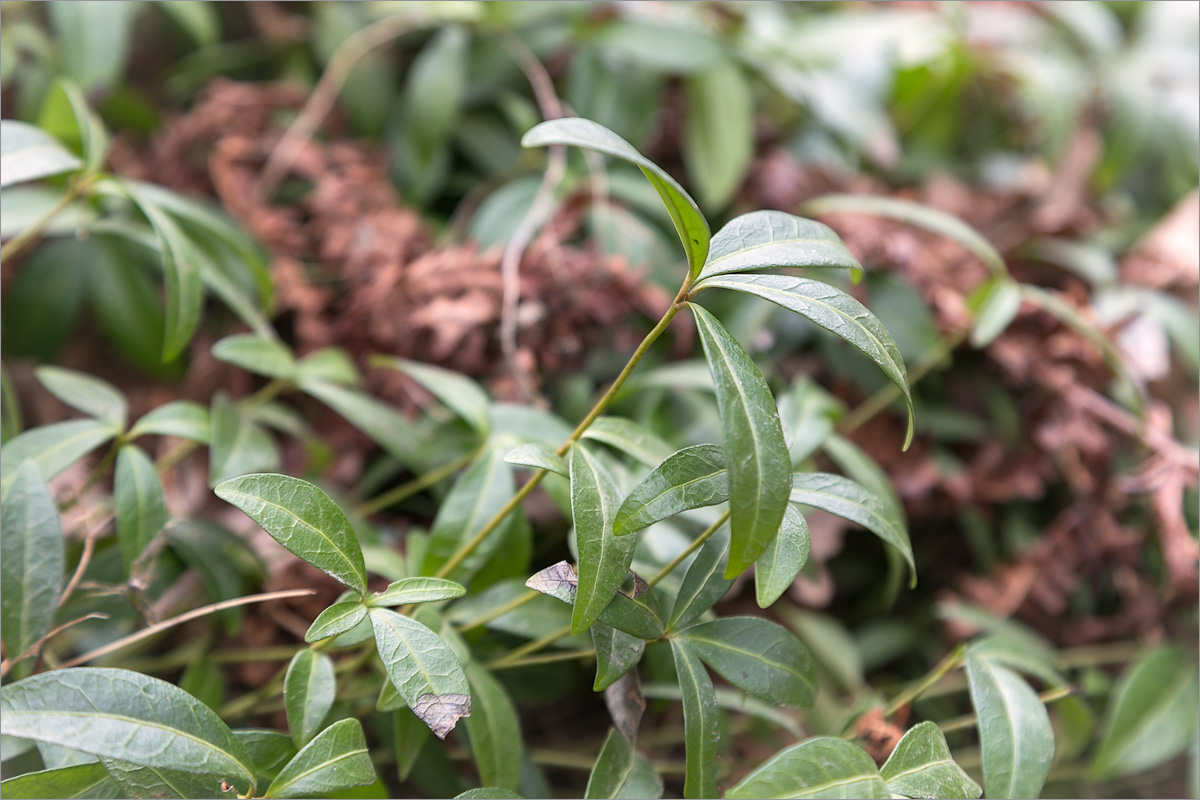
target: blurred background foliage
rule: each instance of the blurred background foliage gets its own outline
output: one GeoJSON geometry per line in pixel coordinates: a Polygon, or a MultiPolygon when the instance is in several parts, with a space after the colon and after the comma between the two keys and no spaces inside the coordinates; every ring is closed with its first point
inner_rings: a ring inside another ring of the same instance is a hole
{"type": "MultiPolygon", "coordinates": [[[[547,405],[574,420],[667,303],[683,269],[674,232],[655,195],[632,167],[568,157],[545,214],[536,215],[547,155],[520,150],[520,135],[544,117],[570,113],[602,122],[680,178],[715,224],[758,207],[801,213],[820,194],[884,195],[919,201],[968,221],[999,249],[1012,275],[1066,308],[1053,316],[1027,296],[1009,327],[985,348],[972,347],[965,332],[988,270],[957,243],[896,221],[850,213],[822,214],[868,269],[855,291],[894,334],[917,383],[918,442],[902,455],[903,417],[885,404],[858,411],[882,379],[834,339],[761,305],[729,300],[723,317],[772,378],[798,463],[844,465],[863,451],[879,462],[907,508],[921,584],[901,591],[899,569],[831,520],[813,522],[813,560],[777,612],[818,653],[829,686],[804,724],[811,733],[834,729],[869,697],[929,668],[949,643],[982,630],[1048,646],[1081,693],[1054,707],[1066,763],[1093,740],[1117,672],[1148,647],[1175,643],[1191,654],[1178,669],[1193,670],[1197,623],[1196,534],[1198,175],[1200,168],[1200,16],[1195,3],[655,2],[6,3],[0,39],[4,115],[55,130],[54,81],[70,77],[112,133],[109,170],[215,204],[258,242],[217,246],[214,260],[261,248],[262,271],[231,266],[190,347],[164,362],[161,275],[155,259],[112,225],[113,198],[78,200],[55,218],[42,244],[3,264],[4,435],[66,416],[35,384],[31,367],[48,361],[100,373],[125,389],[137,414],[169,398],[207,401],[219,386],[242,397],[262,381],[209,355],[211,343],[265,316],[300,355],[337,345],[362,367],[375,352],[440,363],[485,381],[496,398],[547,405]],[[521,235],[515,353],[502,353],[504,247],[521,235]],[[1086,332],[1109,342],[1127,381],[1113,384],[1112,364],[1086,332]],[[816,453],[804,440],[837,430],[834,444],[816,453]]],[[[706,371],[686,333],[652,354],[618,407],[677,446],[719,439],[706,371]]],[[[267,426],[299,433],[280,456],[291,474],[319,475],[367,498],[409,474],[365,435],[304,403],[267,426]]],[[[1156,772],[1140,762],[1098,777],[1117,782],[1091,789],[1086,769],[1053,772],[1049,793],[1179,791],[1185,735],[1156,772]]],[[[60,190],[46,182],[3,191],[3,237],[16,235],[52,205],[60,190]]],[[[579,688],[576,674],[511,673],[517,703],[542,706],[579,688]]],[[[394,373],[366,375],[370,391],[409,412],[423,403],[394,373]]],[[[391,511],[389,534],[426,521],[431,505],[419,497],[391,511]]],[[[934,695],[917,708],[923,716],[952,716],[955,700],[934,695]]],[[[767,751],[751,735],[734,746],[750,761],[767,751]]]]}

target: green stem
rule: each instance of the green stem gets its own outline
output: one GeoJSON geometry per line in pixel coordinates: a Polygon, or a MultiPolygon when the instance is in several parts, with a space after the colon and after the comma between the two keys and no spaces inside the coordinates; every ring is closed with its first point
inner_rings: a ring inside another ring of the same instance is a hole
{"type": "Polygon", "coordinates": [[[884,709],[884,716],[889,717],[896,713],[899,709],[915,700],[947,674],[960,666],[965,657],[966,645],[960,644],[940,662],[922,679],[894,697],[884,709]]]}
{"type": "Polygon", "coordinates": [[[22,249],[31,241],[42,233],[51,220],[55,216],[80,195],[88,182],[77,178],[71,180],[60,199],[30,226],[15,236],[6,244],[0,247],[0,261],[6,261],[22,249]]]}
{"type": "Polygon", "coordinates": [[[125,440],[119,435],[116,440],[102,459],[95,466],[82,486],[60,505],[60,511],[66,511],[75,505],[89,489],[93,487],[106,473],[115,460],[119,451],[125,440]]]}
{"type": "Polygon", "coordinates": [[[465,625],[457,629],[461,633],[480,627],[520,607],[536,598],[541,593],[530,590],[525,593],[498,607],[465,625]]]}
{"type": "Polygon", "coordinates": [[[564,637],[570,634],[572,626],[568,625],[540,639],[532,641],[485,665],[488,669],[494,669],[504,667],[530,654],[548,647],[564,637]]]}
{"type": "Polygon", "coordinates": [[[727,510],[686,548],[646,583],[652,588],[667,576],[694,552],[702,546],[723,524],[729,520],[731,512],[727,510]]]}
{"type": "Polygon", "coordinates": [[[556,653],[510,660],[499,660],[490,665],[490,669],[509,669],[541,664],[580,659],[589,659],[595,657],[596,652],[593,648],[585,650],[577,650],[561,653],[556,653]]]}
{"type": "Polygon", "coordinates": [[[369,516],[391,506],[436,484],[455,473],[474,459],[480,451],[477,449],[451,462],[392,489],[387,492],[359,505],[355,513],[362,516],[369,516]]]}
{"type": "MultiPolygon", "coordinates": [[[[978,715],[971,714],[950,719],[938,725],[943,733],[970,727],[976,724],[978,715]]],[[[1038,697],[1044,704],[1056,701],[1077,693],[1077,688],[1070,686],[1065,686],[1041,692],[1038,697]]]]}
{"type": "MultiPolygon", "coordinates": [[[[579,440],[587,429],[608,407],[618,392],[652,344],[666,329],[674,317],[683,306],[680,301],[686,294],[691,282],[685,282],[672,305],[639,345],[613,383],[569,437],[556,451],[559,456],[565,455],[572,445],[579,440]]],[[[544,469],[535,472],[510,501],[499,511],[436,572],[435,577],[445,578],[461,565],[464,560],[506,519],[537,486],[548,472],[544,469]]]]}

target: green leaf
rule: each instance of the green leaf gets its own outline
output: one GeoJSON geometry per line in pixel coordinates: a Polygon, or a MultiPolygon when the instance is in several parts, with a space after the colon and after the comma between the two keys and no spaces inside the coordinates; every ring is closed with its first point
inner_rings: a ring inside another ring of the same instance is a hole
{"type": "Polygon", "coordinates": [[[52,626],[62,586],[64,566],[64,539],[57,507],[35,464],[27,461],[16,471],[0,509],[0,629],[7,659],[14,659],[40,639],[52,626]]]}
{"type": "Polygon", "coordinates": [[[543,122],[529,130],[522,139],[523,148],[553,145],[571,145],[591,149],[629,161],[639,167],[658,193],[668,211],[682,242],[689,265],[689,277],[694,278],[698,275],[708,253],[711,234],[707,221],[696,203],[666,171],[649,160],[623,139],[607,128],[590,120],[579,118],[563,118],[543,122]]]}
{"type": "Polygon", "coordinates": [[[54,81],[43,100],[38,119],[39,126],[62,142],[66,142],[83,154],[88,172],[95,173],[103,169],[108,150],[109,137],[100,118],[89,106],[80,88],[67,78],[59,78],[54,81]]]}
{"type": "Polygon", "coordinates": [[[879,771],[891,794],[912,798],[969,798],[973,800],[981,796],[982,790],[953,760],[944,735],[935,723],[927,721],[918,724],[906,732],[879,771]]]}
{"type": "Polygon", "coordinates": [[[741,184],[752,158],[754,149],[754,122],[753,93],[739,65],[723,59],[716,66],[688,77],[685,84],[687,111],[682,150],[689,176],[698,188],[700,200],[710,209],[723,208],[741,184]]]}
{"type": "Polygon", "coordinates": [[[61,145],[57,140],[33,125],[9,119],[0,122],[0,187],[5,187],[62,173],[82,169],[83,162],[61,145]]]}
{"type": "Polygon", "coordinates": [[[967,657],[966,670],[972,704],[976,712],[981,748],[985,791],[988,798],[1009,798],[1038,797],[1052,765],[1055,749],[1054,735],[1045,707],[1032,688],[1014,672],[987,660],[967,657]]]}
{"type": "Polygon", "coordinates": [[[718,705],[712,681],[703,665],[684,640],[672,639],[671,645],[683,703],[686,754],[684,798],[716,798],[717,748],[720,738],[718,705]]]}
{"type": "Polygon", "coordinates": [[[283,695],[289,730],[297,748],[301,748],[323,729],[321,724],[331,709],[336,696],[337,686],[333,662],[328,656],[308,648],[299,651],[290,661],[284,679],[283,695]]]}
{"type": "MultiPolygon", "coordinates": [[[[659,639],[665,632],[662,615],[655,592],[646,588],[643,580],[634,575],[635,588],[643,589],[632,596],[617,591],[598,616],[599,621],[620,631],[644,640],[659,639]]],[[[576,568],[567,562],[562,561],[540,571],[529,578],[526,582],[527,587],[572,605],[577,605],[579,580],[576,568]]]]}
{"type": "Polygon", "coordinates": [[[403,121],[396,143],[398,165],[407,193],[424,203],[435,197],[445,175],[448,158],[448,140],[458,119],[467,89],[467,73],[469,34],[463,26],[447,25],[440,28],[414,59],[406,77],[403,98],[403,121]]]}
{"type": "Polygon", "coordinates": [[[289,551],[361,594],[365,594],[367,587],[366,571],[360,547],[353,529],[344,513],[327,494],[313,484],[286,475],[254,474],[227,481],[214,488],[217,496],[241,509],[289,551]]]}
{"type": "Polygon", "coordinates": [[[636,666],[640,661],[644,653],[646,643],[643,639],[618,630],[608,625],[598,621],[590,629],[593,645],[596,652],[597,669],[592,691],[600,692],[609,687],[636,666]]]}
{"type": "Polygon", "coordinates": [[[299,381],[307,379],[351,386],[357,386],[361,381],[355,364],[342,349],[334,347],[326,347],[308,354],[296,362],[296,376],[299,381]]]}
{"type": "Polygon", "coordinates": [[[446,406],[454,412],[484,438],[490,431],[489,398],[477,382],[457,372],[432,365],[395,357],[375,356],[369,360],[369,364],[395,369],[409,376],[446,406]]]}
{"type": "Polygon", "coordinates": [[[479,787],[462,793],[456,796],[453,800],[523,800],[522,796],[502,788],[496,787],[479,787]]]}
{"type": "Polygon", "coordinates": [[[167,362],[180,354],[188,344],[198,325],[203,299],[203,288],[193,252],[194,246],[175,221],[134,184],[118,183],[120,190],[136,203],[154,229],[159,241],[164,273],[164,291],[166,296],[165,325],[162,359],[167,362]]]}
{"type": "Polygon", "coordinates": [[[891,796],[872,758],[862,748],[841,739],[830,737],[814,737],[781,751],[751,773],[724,795],[731,800],[750,800],[754,798],[852,798],[888,800],[891,796]]]}
{"type": "Polygon", "coordinates": [[[614,520],[614,533],[622,535],[640,530],[683,511],[724,502],[729,499],[729,487],[724,450],[716,445],[698,445],[680,450],[666,458],[635,487],[621,505],[614,520]]]}
{"type": "Polygon", "coordinates": [[[260,783],[267,784],[277,776],[282,767],[296,755],[297,750],[290,736],[280,731],[253,729],[241,729],[233,731],[234,735],[244,746],[254,762],[260,783]]]}
{"type": "Polygon", "coordinates": [[[6,800],[33,800],[37,798],[118,798],[117,789],[104,766],[98,760],[86,763],[24,774],[0,782],[0,792],[6,800]]]}
{"type": "Polygon", "coordinates": [[[118,432],[123,431],[126,421],[127,405],[121,393],[109,383],[81,372],[52,366],[42,366],[35,371],[38,379],[48,391],[68,406],[100,421],[107,423],[118,432]]]}
{"type": "Polygon", "coordinates": [[[650,467],[654,467],[671,455],[672,447],[661,438],[640,424],[626,418],[606,416],[602,416],[594,420],[583,434],[583,438],[607,444],[629,455],[650,467]]]}
{"type": "MultiPolygon", "coordinates": [[[[430,735],[429,729],[406,707],[396,709],[393,715],[393,728],[398,777],[401,782],[407,781],[430,735]]],[[[394,686],[388,681],[383,683],[385,688],[390,687],[394,694],[394,686]]]]}
{"type": "Polygon", "coordinates": [[[117,456],[113,490],[116,518],[117,537],[126,569],[130,570],[133,563],[166,524],[168,517],[162,485],[153,461],[135,444],[122,446],[117,456]]]}
{"type": "Polygon", "coordinates": [[[137,765],[118,760],[101,758],[100,762],[116,785],[120,797],[141,798],[192,798],[205,797],[234,799],[238,794],[232,787],[223,790],[221,786],[229,786],[224,779],[214,775],[196,774],[186,770],[137,765]]]}
{"type": "MultiPolygon", "coordinates": [[[[512,466],[506,462],[498,449],[490,448],[481,454],[456,481],[443,501],[431,529],[429,547],[421,570],[428,575],[434,573],[452,558],[455,553],[475,536],[512,499],[514,479],[512,466]]],[[[448,576],[452,579],[465,582],[479,570],[495,552],[512,522],[508,517],[488,535],[448,576]]]]}
{"type": "Polygon", "coordinates": [[[465,720],[471,748],[481,783],[513,790],[517,789],[524,751],[519,718],[516,709],[504,688],[482,665],[472,661],[466,664],[465,673],[471,689],[472,701],[471,715],[465,720]]]}
{"type": "Polygon", "coordinates": [[[94,2],[79,0],[69,0],[48,8],[48,16],[54,32],[64,73],[76,81],[85,92],[109,92],[115,88],[124,71],[129,54],[132,29],[135,15],[140,9],[140,4],[108,1],[94,2]]]}
{"type": "Polygon", "coordinates": [[[186,401],[171,401],[152,410],[138,419],[129,432],[128,438],[132,439],[145,435],[157,435],[174,436],[188,439],[208,445],[210,437],[210,422],[208,409],[197,403],[186,401]]]}
{"type": "MultiPolygon", "coordinates": [[[[237,598],[249,594],[253,587],[261,584],[266,574],[266,569],[257,553],[246,540],[221,525],[205,518],[177,519],[166,530],[166,538],[173,551],[185,565],[196,571],[210,601],[215,602],[237,598]]],[[[236,607],[221,609],[213,618],[221,620],[228,635],[237,634],[243,609],[236,607]]]]}
{"type": "Polygon", "coordinates": [[[226,337],[216,342],[211,349],[212,355],[217,359],[234,365],[251,372],[274,378],[287,379],[292,378],[296,372],[296,362],[290,350],[280,342],[251,334],[240,334],[226,337]]]}
{"type": "Polygon", "coordinates": [[[395,410],[367,394],[326,381],[306,378],[300,381],[300,389],[329,406],[378,444],[390,455],[407,466],[421,465],[422,461],[420,438],[412,422],[395,410]]]}
{"type": "Polygon", "coordinates": [[[7,441],[0,453],[0,495],[7,496],[9,486],[21,463],[27,460],[34,462],[43,480],[48,481],[73,464],[96,447],[113,438],[114,432],[110,425],[89,419],[81,419],[52,424],[28,430],[7,441]]]}
{"type": "Polygon", "coordinates": [[[628,574],[636,543],[636,539],[616,537],[612,531],[613,521],[620,499],[616,480],[596,457],[583,444],[576,443],[569,452],[571,506],[579,556],[578,591],[572,614],[572,634],[579,635],[595,621],[609,604],[628,574]]]}
{"type": "Polygon", "coordinates": [[[808,202],[803,207],[804,213],[816,215],[837,214],[859,214],[879,216],[895,219],[946,237],[953,240],[978,257],[996,277],[1007,276],[1007,268],[1003,259],[991,243],[974,229],[955,216],[931,207],[910,201],[888,197],[857,195],[827,195],[808,202]]]}
{"type": "Polygon", "coordinates": [[[99,668],[74,668],[39,674],[5,687],[0,696],[4,734],[63,746],[97,756],[125,761],[136,765],[218,776],[235,785],[241,795],[254,788],[254,770],[247,751],[212,710],[182,690],[162,680],[126,670],[99,668]]]}
{"type": "Polygon", "coordinates": [[[1141,656],[1123,673],[1114,689],[1105,714],[1100,742],[1092,762],[1091,773],[1093,780],[1100,781],[1146,770],[1170,759],[1184,751],[1196,730],[1198,701],[1196,667],[1180,647],[1169,646],[1157,648],[1141,656]]]}
{"type": "Polygon", "coordinates": [[[367,608],[359,601],[346,601],[334,603],[319,614],[305,634],[305,641],[311,643],[338,635],[352,629],[366,618],[367,608]]]}
{"type": "Polygon", "coordinates": [[[972,321],[969,341],[972,347],[981,349],[989,344],[1007,328],[1019,311],[1021,300],[1020,286],[1014,281],[1007,278],[995,278],[987,283],[970,298],[969,303],[976,312],[972,321]]]}
{"type": "Polygon", "coordinates": [[[816,674],[810,655],[794,636],[779,625],[757,617],[724,617],[711,622],[699,624],[679,631],[673,636],[687,642],[694,653],[734,686],[765,702],[796,707],[809,706],[814,699],[816,688],[816,674]]]}
{"type": "Polygon", "coordinates": [[[703,545],[690,565],[676,596],[667,627],[671,630],[676,630],[690,624],[713,606],[729,589],[734,581],[723,576],[727,561],[730,539],[727,525],[722,525],[715,534],[703,545]]]}
{"type": "Polygon", "coordinates": [[[458,598],[466,594],[466,588],[454,581],[431,577],[411,577],[397,580],[389,585],[384,591],[368,595],[363,602],[368,606],[400,606],[413,603],[430,603],[458,598]]]}
{"type": "Polygon", "coordinates": [[[839,516],[863,526],[901,553],[910,567],[913,585],[916,579],[915,566],[908,534],[899,512],[892,504],[869,491],[859,484],[845,477],[826,473],[796,473],[793,477],[793,487],[790,498],[791,502],[814,507],[839,516]]]}
{"type": "Polygon", "coordinates": [[[585,792],[585,798],[620,798],[636,800],[656,800],[662,796],[663,782],[650,763],[638,753],[623,735],[613,728],[609,732],[591,773],[585,792]]]}
{"type": "Polygon", "coordinates": [[[778,535],[755,563],[755,587],[756,601],[760,608],[770,607],[794,581],[808,560],[810,549],[810,537],[807,522],[794,506],[789,505],[778,535]]]}
{"type": "Polygon", "coordinates": [[[558,454],[554,448],[544,444],[534,442],[520,445],[509,451],[504,458],[506,462],[535,469],[543,469],[567,477],[568,473],[568,467],[566,461],[558,454]]]}
{"type": "Polygon", "coordinates": [[[470,716],[472,702],[466,677],[459,661],[448,645],[430,629],[416,621],[386,609],[374,608],[369,612],[380,657],[393,685],[409,707],[440,738],[444,738],[455,726],[460,718],[470,716]]]}
{"type": "Polygon", "coordinates": [[[914,427],[914,411],[903,358],[890,333],[867,308],[842,290],[821,281],[791,276],[773,275],[734,274],[709,278],[697,284],[695,291],[711,287],[726,288],[759,296],[800,315],[852,344],[878,365],[889,379],[900,389],[905,399],[909,419],[904,448],[911,443],[914,427]]]}
{"type": "Polygon", "coordinates": [[[752,212],[736,217],[724,226],[713,238],[707,261],[698,277],[701,282],[717,275],[783,267],[824,267],[862,269],[833,230],[823,224],[779,211],[766,210],[752,212]]]}
{"type": "Polygon", "coordinates": [[[224,392],[219,391],[213,397],[210,415],[210,485],[251,473],[270,471],[278,466],[279,454],[273,438],[256,422],[243,413],[224,392]]]}
{"type": "Polygon", "coordinates": [[[361,724],[358,719],[344,719],[331,725],[320,733],[293,757],[272,782],[263,796],[269,798],[302,797],[315,795],[329,797],[330,793],[373,783],[376,777],[361,724]]]}
{"type": "Polygon", "coordinates": [[[776,404],[764,378],[748,355],[711,314],[698,305],[690,304],[714,381],[722,424],[726,464],[735,465],[729,476],[731,515],[731,545],[725,577],[734,579],[758,558],[777,534],[787,506],[787,496],[792,484],[790,456],[783,435],[776,404]]]}
{"type": "MultiPolygon", "coordinates": [[[[36,247],[22,255],[21,268],[3,290],[3,338],[5,355],[10,358],[30,358],[40,361],[53,361],[77,328],[88,285],[103,259],[104,248],[91,238],[83,242],[73,236],[76,227],[59,235],[69,234],[71,238],[50,238],[55,232],[48,229],[36,247]]],[[[17,193],[30,190],[25,187],[17,187],[0,193],[0,238],[9,239],[13,234],[4,229],[4,221],[16,222],[16,215],[8,211],[8,201],[15,203],[21,199],[17,193]]],[[[53,219],[60,222],[66,214],[58,214],[53,219]]]]}

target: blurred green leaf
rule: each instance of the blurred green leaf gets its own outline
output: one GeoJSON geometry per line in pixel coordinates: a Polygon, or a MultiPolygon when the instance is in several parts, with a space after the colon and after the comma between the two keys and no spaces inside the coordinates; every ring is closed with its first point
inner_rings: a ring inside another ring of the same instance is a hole
{"type": "Polygon", "coordinates": [[[522,758],[524,750],[518,713],[504,688],[487,669],[472,660],[465,665],[465,673],[471,689],[472,700],[471,713],[465,721],[472,752],[481,783],[515,790],[520,776],[522,758]]]}
{"type": "Polygon", "coordinates": [[[58,45],[58,51],[63,70],[87,93],[112,90],[122,76],[128,60],[134,19],[142,4],[135,2],[115,2],[111,0],[65,0],[48,7],[48,14],[58,45]]]}
{"type": "Polygon", "coordinates": [[[79,419],[29,429],[7,441],[0,454],[0,496],[7,497],[11,482],[22,462],[28,460],[35,464],[43,480],[48,481],[73,464],[93,449],[113,438],[115,433],[111,425],[91,419],[79,419]]]}
{"type": "Polygon", "coordinates": [[[698,189],[701,202],[711,209],[723,208],[741,184],[752,159],[754,148],[754,123],[753,92],[739,65],[730,61],[723,60],[712,67],[689,76],[685,84],[687,111],[682,150],[689,176],[698,189]]]}
{"type": "Polygon", "coordinates": [[[64,560],[64,539],[57,507],[36,465],[26,460],[15,471],[0,507],[0,599],[0,629],[7,659],[15,659],[41,638],[52,626],[63,582],[64,560]]]}
{"type": "Polygon", "coordinates": [[[521,445],[507,452],[504,457],[505,461],[509,463],[534,469],[544,469],[566,477],[568,476],[568,467],[564,459],[558,455],[554,447],[534,442],[521,445]]]}
{"type": "Polygon", "coordinates": [[[168,517],[162,484],[153,461],[137,445],[129,444],[121,447],[117,456],[113,488],[113,498],[115,506],[117,537],[126,569],[131,570],[135,561],[166,524],[168,517]]]}
{"type": "Polygon", "coordinates": [[[145,435],[163,435],[184,438],[204,444],[208,444],[210,439],[210,422],[208,409],[201,405],[190,401],[177,400],[166,403],[153,409],[138,419],[129,431],[128,438],[133,439],[145,435]]]}
{"type": "MultiPolygon", "coordinates": [[[[442,503],[430,532],[429,548],[425,556],[422,572],[431,575],[444,565],[492,519],[510,500],[513,490],[513,470],[496,448],[483,452],[459,477],[442,503]]],[[[502,543],[505,533],[513,521],[507,517],[449,575],[451,579],[465,582],[477,572],[502,543]]]]}
{"type": "Polygon", "coordinates": [[[996,278],[986,283],[977,299],[972,298],[971,305],[976,309],[969,340],[972,347],[982,349],[996,339],[1008,326],[1016,316],[1019,310],[1021,299],[1019,286],[1009,278],[996,278]]]}
{"type": "Polygon", "coordinates": [[[470,38],[466,29],[455,24],[439,29],[417,56],[407,74],[403,93],[402,120],[396,141],[397,163],[406,192],[419,203],[425,203],[435,197],[442,184],[449,160],[448,141],[459,115],[466,92],[466,65],[470,38]]]}
{"type": "Polygon", "coordinates": [[[109,425],[118,433],[124,430],[127,412],[127,405],[123,395],[109,383],[81,372],[53,366],[43,366],[36,369],[37,378],[48,391],[68,406],[109,425]]]}
{"type": "Polygon", "coordinates": [[[219,360],[227,362],[251,372],[274,378],[289,379],[293,377],[296,371],[296,362],[290,350],[280,342],[263,338],[252,334],[239,334],[221,339],[212,346],[212,355],[219,360]]]}
{"type": "Polygon", "coordinates": [[[80,169],[84,164],[51,136],[35,126],[14,120],[6,119],[0,122],[0,176],[0,186],[4,187],[80,169]]]}
{"type": "Polygon", "coordinates": [[[53,83],[43,99],[37,125],[59,140],[70,144],[84,157],[87,171],[92,174],[104,168],[109,144],[109,137],[100,118],[88,105],[79,87],[67,78],[59,78],[53,83]]]}
{"type": "MultiPolygon", "coordinates": [[[[70,239],[45,239],[34,249],[23,256],[21,269],[3,292],[3,337],[5,354],[11,357],[31,357],[41,361],[52,361],[75,329],[86,293],[89,272],[94,268],[103,269],[97,262],[104,259],[103,249],[94,240],[84,241],[70,239]]],[[[3,197],[8,197],[17,190],[4,190],[3,197]]]]}
{"type": "Polygon", "coordinates": [[[259,783],[269,784],[278,774],[281,768],[296,755],[297,750],[290,736],[280,731],[253,729],[233,730],[234,735],[244,746],[254,762],[259,783]]]}
{"type": "Polygon", "coordinates": [[[641,424],[623,417],[599,416],[585,431],[582,438],[600,442],[611,446],[631,456],[647,466],[654,467],[671,455],[673,448],[660,437],[641,424]]]}
{"type": "Polygon", "coordinates": [[[209,481],[211,485],[246,474],[270,470],[278,467],[279,455],[274,439],[256,422],[246,416],[223,391],[218,391],[213,397],[210,413],[210,443],[209,458],[210,466],[209,481]]]}
{"type": "Polygon", "coordinates": [[[488,435],[490,428],[489,407],[490,401],[487,395],[477,382],[459,373],[436,366],[401,358],[377,356],[369,360],[372,365],[388,367],[406,374],[458,415],[483,437],[488,435]]]}
{"type": "Polygon", "coordinates": [[[408,467],[422,464],[421,437],[413,423],[394,409],[369,395],[325,380],[306,378],[300,382],[300,389],[329,406],[378,444],[390,455],[408,467]]]}

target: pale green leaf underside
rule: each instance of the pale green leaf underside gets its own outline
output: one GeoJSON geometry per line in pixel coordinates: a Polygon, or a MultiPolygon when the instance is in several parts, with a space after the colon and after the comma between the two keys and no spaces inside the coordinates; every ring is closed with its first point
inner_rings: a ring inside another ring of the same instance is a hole
{"type": "Polygon", "coordinates": [[[568,473],[568,467],[565,460],[557,454],[554,448],[544,444],[535,442],[520,445],[507,452],[505,456],[505,461],[512,464],[537,469],[543,469],[567,477],[568,473]]]}
{"type": "Polygon", "coordinates": [[[604,443],[628,454],[647,466],[653,467],[657,465],[671,454],[672,448],[664,440],[642,425],[632,420],[620,417],[602,416],[595,420],[583,434],[583,438],[604,443]]]}
{"type": "Polygon", "coordinates": [[[0,186],[8,186],[83,168],[83,163],[68,151],[55,139],[34,125],[14,120],[4,119],[0,124],[0,186]]]}
{"type": "Polygon", "coordinates": [[[826,225],[779,211],[765,210],[751,212],[734,218],[713,237],[707,261],[698,277],[699,281],[723,274],[787,267],[794,268],[822,267],[829,268],[862,268],[837,235],[826,225]]]}
{"type": "Polygon", "coordinates": [[[305,636],[305,641],[311,643],[349,631],[365,619],[368,610],[359,600],[334,603],[319,614],[310,627],[305,636]]]}
{"type": "Polygon", "coordinates": [[[326,655],[310,649],[305,649],[298,652],[290,661],[284,680],[283,694],[288,725],[295,745],[299,748],[308,743],[321,729],[321,724],[331,709],[336,696],[337,684],[332,660],[326,655]]]}
{"type": "Polygon", "coordinates": [[[691,277],[698,275],[708,253],[711,234],[707,221],[696,203],[678,183],[664,170],[641,154],[626,141],[607,128],[590,120],[578,118],[563,118],[543,122],[529,130],[522,139],[522,147],[532,147],[554,145],[571,145],[590,149],[626,160],[639,167],[659,194],[677,230],[686,253],[691,277]]]}
{"type": "Polygon", "coordinates": [[[400,579],[392,583],[382,591],[368,596],[365,600],[366,605],[392,607],[415,603],[425,603],[436,602],[458,598],[466,594],[466,589],[461,584],[445,579],[430,577],[411,577],[400,579]]]}
{"type": "Polygon", "coordinates": [[[975,710],[981,746],[985,790],[988,798],[1022,798],[1039,796],[1053,762],[1055,747],[1054,734],[1045,708],[1035,691],[1015,673],[988,660],[967,657],[966,671],[972,704],[975,710]]]}
{"type": "Polygon", "coordinates": [[[36,370],[37,379],[56,397],[69,406],[110,425],[118,431],[123,430],[126,421],[127,405],[123,395],[107,382],[81,372],[53,366],[43,366],[36,370]]]}
{"type": "Polygon", "coordinates": [[[477,382],[457,372],[432,365],[395,357],[376,356],[369,361],[374,365],[388,367],[405,373],[432,394],[449,409],[453,411],[482,436],[486,436],[490,430],[489,398],[477,382]]]}
{"type": "Polygon", "coordinates": [[[913,436],[914,410],[903,358],[890,333],[868,309],[844,291],[822,281],[785,275],[729,274],[707,279],[697,284],[695,292],[707,288],[725,288],[752,294],[775,303],[806,318],[856,347],[880,367],[885,374],[903,393],[908,412],[908,428],[904,447],[908,446],[913,436]]]}

